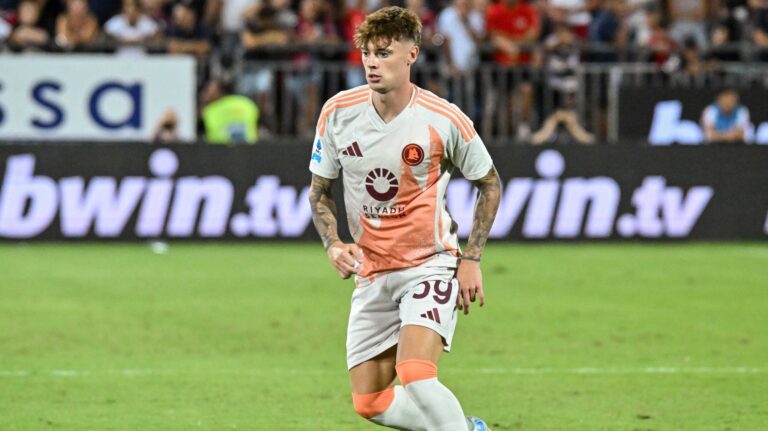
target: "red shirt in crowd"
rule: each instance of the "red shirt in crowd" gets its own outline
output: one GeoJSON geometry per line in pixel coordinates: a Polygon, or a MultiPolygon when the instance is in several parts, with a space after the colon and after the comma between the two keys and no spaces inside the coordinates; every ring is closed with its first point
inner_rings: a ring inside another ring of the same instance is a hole
{"type": "MultiPolygon", "coordinates": [[[[539,28],[540,24],[540,17],[538,11],[529,4],[519,1],[512,5],[509,5],[503,1],[500,1],[491,5],[488,10],[486,17],[486,28],[489,33],[498,33],[511,39],[518,42],[525,42],[524,37],[530,30],[539,28]]],[[[494,58],[497,63],[509,65],[530,63],[531,54],[523,51],[517,56],[510,55],[499,50],[494,53],[494,58]]]]}
{"type": "MultiPolygon", "coordinates": [[[[348,8],[343,23],[343,35],[346,41],[354,45],[354,34],[357,27],[365,21],[366,14],[364,11],[356,8],[348,8]]],[[[362,65],[362,54],[360,49],[354,46],[349,52],[347,56],[347,62],[350,64],[362,65]]]]}

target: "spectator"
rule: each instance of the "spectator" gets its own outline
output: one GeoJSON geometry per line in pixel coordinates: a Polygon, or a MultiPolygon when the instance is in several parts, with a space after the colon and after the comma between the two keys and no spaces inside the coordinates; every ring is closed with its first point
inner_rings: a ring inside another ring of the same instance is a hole
{"type": "Polygon", "coordinates": [[[351,88],[362,85],[366,83],[361,50],[354,43],[353,39],[356,27],[364,21],[365,17],[368,13],[367,0],[354,0],[354,2],[347,6],[343,19],[341,28],[343,38],[350,47],[347,57],[346,84],[347,88],[351,88]]]}
{"type": "Polygon", "coordinates": [[[0,15],[4,15],[6,13],[14,10],[18,8],[19,0],[0,0],[0,15]]]}
{"type": "Polygon", "coordinates": [[[696,41],[697,46],[702,49],[708,46],[707,30],[708,4],[711,2],[702,0],[667,0],[667,13],[671,20],[670,35],[679,45],[682,45],[686,39],[691,38],[696,41]]]}
{"type": "MultiPolygon", "coordinates": [[[[296,67],[296,72],[289,79],[288,84],[294,100],[301,101],[300,106],[302,113],[298,121],[297,130],[299,135],[312,136],[314,132],[319,95],[319,86],[323,78],[322,71],[315,67],[315,60],[319,59],[318,54],[306,51],[293,56],[293,62],[296,67]]],[[[338,42],[339,40],[336,27],[327,7],[323,0],[301,0],[299,7],[299,19],[292,38],[295,42],[311,45],[317,45],[338,42]]]]}
{"type": "Polygon", "coordinates": [[[152,19],[157,23],[161,32],[165,32],[170,27],[172,14],[167,11],[165,7],[165,0],[141,0],[141,9],[152,19]]]}
{"type": "Polygon", "coordinates": [[[680,68],[687,76],[696,76],[702,73],[705,69],[702,57],[702,54],[693,38],[685,40],[680,56],[681,63],[680,68]]]}
{"type": "Polygon", "coordinates": [[[436,16],[434,12],[424,4],[424,0],[405,0],[405,8],[417,15],[422,23],[422,31],[421,50],[418,61],[413,65],[413,71],[416,83],[422,87],[436,94],[443,94],[440,72],[435,68],[429,67],[429,65],[437,63],[439,59],[434,41],[434,37],[436,33],[436,16]]]}
{"type": "Polygon", "coordinates": [[[752,40],[756,46],[760,51],[757,58],[761,61],[768,61],[768,0],[749,0],[749,5],[752,11],[752,40]]]}
{"type": "Polygon", "coordinates": [[[545,120],[543,127],[533,135],[531,140],[533,144],[541,144],[547,142],[575,141],[582,144],[594,144],[594,136],[586,131],[579,123],[574,109],[575,101],[575,94],[578,88],[578,83],[576,71],[580,63],[580,50],[576,43],[576,36],[566,24],[562,23],[557,25],[554,33],[545,40],[546,56],[547,84],[554,94],[555,109],[553,114],[545,120]]]}
{"type": "MultiPolygon", "coordinates": [[[[743,29],[748,26],[749,13],[748,6],[748,0],[721,0],[717,13],[717,24],[715,29],[720,28],[724,30],[727,42],[737,42],[742,41],[745,37],[743,29]]],[[[714,39],[714,36],[709,39],[714,39]]]]}
{"type": "Polygon", "coordinates": [[[429,43],[435,33],[436,27],[436,16],[434,12],[425,5],[423,0],[405,0],[405,7],[416,14],[420,18],[422,25],[422,41],[429,43]]]}
{"type": "Polygon", "coordinates": [[[595,10],[595,16],[590,25],[588,33],[588,41],[603,44],[613,44],[622,45],[625,37],[624,17],[626,12],[626,7],[623,0],[603,0],[601,6],[595,10]]]}
{"type": "MultiPolygon", "coordinates": [[[[241,41],[246,50],[246,57],[255,59],[261,62],[269,62],[285,60],[289,58],[283,53],[278,51],[265,49],[266,47],[285,44],[290,41],[293,30],[298,22],[298,18],[289,6],[288,0],[265,0],[261,7],[255,7],[247,10],[245,29],[241,36],[241,41]]],[[[282,98],[275,84],[275,71],[270,68],[262,68],[246,68],[239,76],[238,91],[255,99],[261,109],[261,131],[277,131],[279,126],[276,113],[278,103],[282,98]]]]}
{"type": "Polygon", "coordinates": [[[597,4],[597,0],[548,0],[548,6],[550,18],[556,23],[565,22],[570,28],[580,39],[585,40],[587,35],[592,18],[591,12],[597,4]]]}
{"type": "MultiPolygon", "coordinates": [[[[295,15],[287,19],[284,17],[281,18],[281,14],[286,12],[292,14],[291,10],[279,9],[275,6],[276,0],[267,0],[263,6],[251,8],[246,14],[246,21],[244,30],[241,35],[241,42],[246,50],[255,50],[266,46],[287,44],[290,40],[292,28],[295,26],[296,20],[295,15]],[[288,24],[284,23],[289,20],[288,24]]],[[[273,60],[273,58],[266,58],[259,56],[263,60],[273,60]]]]}
{"type": "Polygon", "coordinates": [[[485,21],[483,16],[479,11],[471,9],[471,0],[454,0],[452,4],[441,12],[438,18],[437,31],[445,38],[444,46],[451,76],[462,76],[474,70],[479,61],[478,43],[483,39],[485,31],[485,21]]]}
{"type": "MultiPolygon", "coordinates": [[[[508,67],[530,66],[532,62],[531,44],[538,40],[541,29],[541,19],[538,11],[530,5],[519,0],[502,0],[488,7],[486,18],[486,28],[495,51],[493,57],[497,64],[508,67]]],[[[518,139],[525,140],[530,137],[531,119],[533,108],[533,87],[530,74],[519,75],[512,69],[510,73],[499,76],[505,82],[495,84],[497,88],[511,81],[513,90],[506,105],[508,111],[503,113],[502,124],[510,123],[517,128],[518,139]],[[517,106],[521,107],[521,121],[517,124],[515,110],[517,106]]],[[[486,102],[485,111],[490,115],[497,101],[491,98],[486,102]]],[[[483,121],[487,128],[496,121],[486,117],[483,121]]],[[[486,134],[491,134],[490,129],[486,129],[486,134]]]]}
{"type": "Polygon", "coordinates": [[[56,43],[61,47],[69,49],[93,42],[95,41],[99,34],[99,27],[98,22],[94,15],[89,10],[88,3],[84,0],[66,0],[66,9],[64,13],[58,17],[56,24],[56,43]]]}
{"type": "Polygon", "coordinates": [[[223,65],[231,65],[239,53],[238,51],[241,34],[245,26],[246,18],[246,13],[250,10],[260,5],[260,0],[208,0],[206,13],[208,14],[219,37],[218,47],[222,54],[221,61],[223,65]]]}
{"type": "Polygon", "coordinates": [[[40,15],[37,24],[40,27],[45,29],[48,33],[52,40],[55,38],[57,30],[57,23],[61,15],[65,13],[67,0],[36,0],[37,4],[40,9],[40,15]]]}
{"type": "Polygon", "coordinates": [[[540,16],[537,10],[531,6],[519,0],[503,0],[489,6],[486,18],[486,27],[495,50],[494,59],[497,63],[504,65],[528,64],[531,58],[530,51],[520,45],[531,44],[537,41],[540,34],[541,26],[540,16]]]}
{"type": "Polygon", "coordinates": [[[626,26],[626,33],[627,41],[632,43],[635,46],[645,46],[648,42],[651,32],[648,23],[647,14],[653,12],[656,5],[656,0],[627,0],[625,10],[626,15],[622,23],[626,26]]]}
{"type": "Polygon", "coordinates": [[[12,28],[11,25],[0,16],[0,44],[4,43],[4,42],[8,37],[11,33],[12,28]]]}
{"type": "Polygon", "coordinates": [[[148,16],[142,12],[139,0],[124,0],[123,9],[122,13],[111,18],[105,25],[105,32],[119,42],[120,46],[116,52],[121,55],[140,55],[145,53],[145,49],[141,45],[146,42],[157,36],[159,31],[158,24],[148,16]]]}
{"type": "MultiPolygon", "coordinates": [[[[285,60],[283,53],[261,49],[265,47],[287,44],[290,40],[291,33],[297,22],[297,17],[288,7],[287,0],[267,0],[262,6],[251,8],[246,14],[246,21],[245,28],[241,36],[242,44],[248,52],[248,56],[255,56],[262,62],[285,60]]],[[[275,89],[275,72],[270,66],[252,68],[248,68],[241,73],[238,84],[238,88],[241,93],[255,98],[262,113],[262,129],[277,131],[276,106],[277,96],[271,98],[271,94],[275,89]]]]}
{"type": "Polygon", "coordinates": [[[750,126],[750,119],[749,110],[739,102],[739,94],[733,89],[727,89],[722,91],[718,94],[715,102],[707,107],[702,114],[701,121],[705,136],[705,141],[711,143],[730,143],[743,142],[748,139],[747,133],[750,126]]]}
{"type": "Polygon", "coordinates": [[[99,24],[103,25],[111,18],[120,12],[124,5],[124,0],[89,0],[87,1],[89,9],[96,18],[99,24]]]}
{"type": "Polygon", "coordinates": [[[659,66],[668,70],[671,68],[675,60],[675,56],[678,46],[675,40],[669,35],[667,22],[657,13],[652,13],[647,16],[649,26],[651,33],[646,46],[650,52],[650,60],[659,66]]]}
{"type": "Polygon", "coordinates": [[[156,143],[160,143],[175,142],[179,140],[177,126],[178,128],[178,121],[177,116],[174,110],[168,109],[162,116],[153,134],[152,141],[156,143]]]}
{"type": "Polygon", "coordinates": [[[17,21],[16,12],[18,6],[15,1],[5,0],[0,0],[0,22],[5,23],[3,27],[9,33],[4,36],[7,37],[10,33],[10,31],[17,21]]]}
{"type": "Polygon", "coordinates": [[[484,18],[487,15],[488,7],[489,9],[491,2],[492,4],[491,0],[474,0],[471,4],[471,9],[481,13],[484,18]]]}
{"type": "Polygon", "coordinates": [[[181,4],[194,12],[195,20],[196,25],[200,25],[207,30],[212,31],[216,29],[218,17],[217,11],[222,0],[160,0],[161,6],[164,10],[165,14],[172,17],[177,5],[181,4]]]}
{"type": "Polygon", "coordinates": [[[626,39],[626,27],[624,19],[627,10],[624,0],[603,0],[601,5],[595,12],[595,16],[590,25],[588,35],[589,42],[600,44],[598,51],[590,55],[589,61],[602,62],[613,62],[618,60],[618,53],[610,48],[610,46],[623,46],[626,39]]]}
{"type": "Polygon", "coordinates": [[[229,84],[214,79],[206,85],[203,91],[201,103],[204,107],[202,111],[202,117],[205,129],[206,140],[210,143],[218,144],[235,143],[255,143],[258,138],[258,130],[259,110],[257,106],[250,98],[234,94],[229,84]]]}
{"type": "Polygon", "coordinates": [[[473,73],[479,63],[479,52],[478,45],[485,35],[485,20],[483,15],[480,11],[472,9],[471,0],[453,0],[452,4],[440,13],[437,23],[437,32],[444,40],[445,58],[448,64],[448,69],[452,84],[449,89],[449,99],[460,105],[471,117],[476,118],[475,101],[471,99],[476,87],[473,73]]]}
{"type": "Polygon", "coordinates": [[[218,12],[221,29],[225,34],[237,34],[241,33],[245,26],[246,18],[246,13],[250,10],[260,5],[261,1],[257,0],[219,0],[213,3],[219,3],[220,12],[218,12]]]}
{"type": "Polygon", "coordinates": [[[166,32],[167,42],[166,48],[169,53],[174,54],[189,54],[199,56],[206,56],[210,50],[210,44],[208,38],[208,33],[202,25],[198,24],[196,13],[192,6],[186,3],[176,3],[173,8],[173,17],[170,25],[166,32]]]}
{"type": "Polygon", "coordinates": [[[18,25],[11,33],[9,39],[9,44],[24,51],[40,49],[49,43],[49,33],[37,25],[40,15],[41,9],[38,2],[34,0],[23,0],[19,3],[18,16],[18,25]]]}
{"type": "Polygon", "coordinates": [[[748,26],[748,21],[749,13],[747,7],[747,0],[723,0],[720,5],[717,15],[717,21],[710,33],[710,41],[711,45],[710,54],[710,59],[721,61],[725,61],[736,62],[741,60],[740,50],[735,45],[741,42],[745,37],[745,33],[744,29],[748,26]]]}

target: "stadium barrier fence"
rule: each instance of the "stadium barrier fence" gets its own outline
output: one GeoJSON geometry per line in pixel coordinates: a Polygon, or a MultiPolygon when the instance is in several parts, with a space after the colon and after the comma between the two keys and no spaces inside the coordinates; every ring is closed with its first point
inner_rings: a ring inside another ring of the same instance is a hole
{"type": "MultiPolygon", "coordinates": [[[[441,62],[425,62],[414,69],[414,83],[452,101],[474,121],[476,129],[487,142],[506,143],[527,138],[518,133],[520,124],[528,124],[534,132],[556,111],[562,109],[575,111],[581,124],[601,141],[614,144],[648,139],[650,133],[623,135],[620,114],[625,114],[624,121],[634,115],[626,116],[626,107],[633,108],[637,102],[654,101],[688,92],[694,100],[693,109],[704,108],[699,100],[702,94],[714,97],[713,89],[735,87],[758,98],[768,97],[768,65],[757,63],[722,63],[694,74],[683,71],[667,72],[655,64],[641,63],[581,63],[566,75],[557,74],[547,68],[513,67],[484,63],[466,75],[451,75],[441,62]],[[523,108],[528,102],[532,108],[525,114],[523,108]],[[633,88],[636,93],[624,94],[633,88]]],[[[312,61],[306,64],[289,61],[260,61],[246,60],[238,68],[239,91],[253,97],[262,109],[262,124],[269,132],[265,135],[284,139],[311,134],[313,121],[325,100],[339,91],[364,82],[360,66],[335,61],[312,61]]],[[[639,119],[653,115],[653,110],[638,111],[639,119]]]]}

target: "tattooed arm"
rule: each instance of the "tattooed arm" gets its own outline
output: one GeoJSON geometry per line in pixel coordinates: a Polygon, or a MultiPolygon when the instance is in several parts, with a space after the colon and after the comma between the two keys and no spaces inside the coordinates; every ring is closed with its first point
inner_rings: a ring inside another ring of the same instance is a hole
{"type": "Polygon", "coordinates": [[[473,224],[466,248],[461,260],[457,274],[460,290],[457,300],[457,307],[468,315],[470,303],[479,298],[480,307],[484,305],[485,301],[480,266],[480,260],[500,202],[501,181],[495,168],[493,166],[486,176],[473,182],[480,192],[478,197],[474,212],[473,224]]]}
{"type": "Polygon", "coordinates": [[[362,253],[356,244],[346,244],[341,241],[338,235],[338,227],[336,213],[336,206],[331,194],[332,180],[313,174],[309,194],[309,198],[313,222],[317,231],[321,238],[331,263],[341,278],[346,279],[358,271],[358,267],[362,257],[362,253]]]}

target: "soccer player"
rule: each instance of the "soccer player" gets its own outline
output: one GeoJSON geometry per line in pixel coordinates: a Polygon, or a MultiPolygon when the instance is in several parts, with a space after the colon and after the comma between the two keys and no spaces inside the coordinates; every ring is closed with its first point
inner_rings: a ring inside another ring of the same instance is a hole
{"type": "Polygon", "coordinates": [[[310,163],[312,178],[310,197],[313,219],[333,267],[343,279],[356,275],[347,335],[347,358],[354,408],[363,417],[378,425],[405,430],[465,431],[489,429],[483,420],[466,416],[454,394],[438,380],[437,362],[442,351],[450,349],[459,309],[468,314],[472,301],[484,305],[480,259],[499,203],[500,180],[487,151],[469,119],[455,106],[410,82],[410,72],[419,55],[421,23],[413,13],[398,7],[387,7],[367,16],[355,32],[355,43],[361,48],[367,84],[338,94],[325,104],[320,115],[310,163]],[[480,189],[471,232],[465,252],[460,253],[456,225],[445,207],[445,191],[455,166],[480,189]],[[331,185],[342,169],[347,220],[355,243],[343,243],[338,236],[336,208],[331,196],[331,185]]]}

